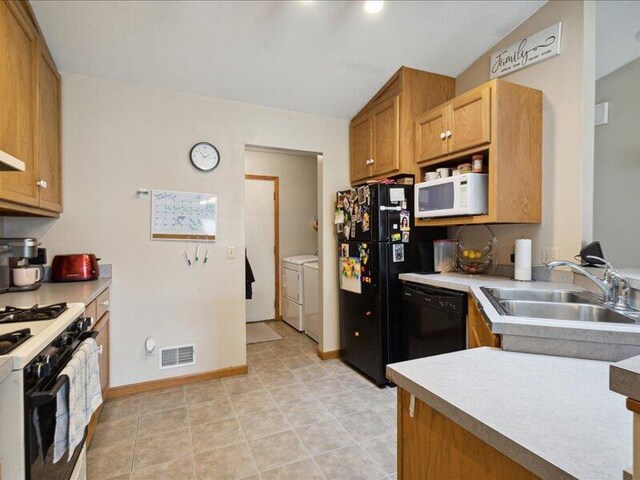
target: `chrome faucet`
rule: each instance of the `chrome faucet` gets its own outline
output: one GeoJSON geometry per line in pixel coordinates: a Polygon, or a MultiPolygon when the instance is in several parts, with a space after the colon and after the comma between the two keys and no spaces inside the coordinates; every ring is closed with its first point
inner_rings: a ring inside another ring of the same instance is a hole
{"type": "Polygon", "coordinates": [[[558,267],[565,266],[576,272],[581,274],[586,277],[598,286],[603,293],[605,303],[611,303],[613,299],[613,289],[606,283],[590,273],[580,265],[571,261],[561,260],[553,261],[546,264],[546,267],[552,270],[558,267]]]}
{"type": "Polygon", "coordinates": [[[562,260],[550,262],[546,264],[546,268],[553,269],[563,266],[567,267],[576,272],[581,274],[593,282],[602,291],[605,304],[617,310],[624,311],[634,310],[628,305],[629,284],[627,279],[617,272],[613,265],[601,258],[593,256],[588,256],[585,260],[596,260],[606,265],[604,276],[604,281],[589,272],[579,264],[569,261],[562,260]]]}
{"type": "Polygon", "coordinates": [[[611,263],[599,257],[593,256],[587,256],[585,259],[589,261],[598,261],[604,264],[606,267],[604,274],[604,283],[609,286],[613,297],[610,306],[617,310],[629,310],[631,309],[628,303],[629,291],[630,287],[627,279],[619,273],[611,263]]]}

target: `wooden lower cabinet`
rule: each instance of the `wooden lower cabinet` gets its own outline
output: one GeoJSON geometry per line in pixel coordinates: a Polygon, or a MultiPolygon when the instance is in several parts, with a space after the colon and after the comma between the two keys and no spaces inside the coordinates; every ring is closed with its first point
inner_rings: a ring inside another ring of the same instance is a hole
{"type": "Polygon", "coordinates": [[[101,389],[104,397],[109,384],[109,327],[110,315],[107,311],[93,329],[98,332],[96,340],[98,347],[101,351],[99,358],[100,380],[101,389]]]}
{"type": "Polygon", "coordinates": [[[485,346],[492,347],[500,347],[500,336],[493,334],[482,313],[478,308],[473,298],[469,295],[468,304],[467,331],[467,349],[476,348],[485,346]]]}
{"type": "Polygon", "coordinates": [[[536,480],[540,478],[423,402],[416,398],[412,417],[410,413],[410,393],[398,387],[398,479],[404,480],[536,480]]]}
{"type": "MultiPolygon", "coordinates": [[[[110,313],[106,308],[108,308],[109,289],[107,289],[97,297],[98,298],[86,306],[85,311],[85,316],[97,316],[98,320],[94,323],[92,330],[97,332],[95,339],[98,346],[101,350],[99,357],[100,381],[103,398],[104,402],[107,400],[110,381],[110,313]],[[107,300],[105,308],[105,299],[107,300]],[[102,303],[102,308],[99,307],[102,303]]],[[[94,414],[88,427],[87,436],[87,447],[91,444],[104,403],[103,403],[94,414]]]]}

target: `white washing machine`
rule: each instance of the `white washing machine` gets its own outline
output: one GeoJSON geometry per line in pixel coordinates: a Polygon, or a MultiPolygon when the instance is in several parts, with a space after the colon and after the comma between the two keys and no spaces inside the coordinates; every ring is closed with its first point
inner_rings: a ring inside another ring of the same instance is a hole
{"type": "Polygon", "coordinates": [[[301,255],[288,257],[282,259],[281,268],[282,281],[281,282],[281,313],[283,320],[299,331],[304,331],[304,310],[303,303],[304,283],[303,266],[304,264],[318,261],[318,256],[314,255],[301,255]]]}
{"type": "Polygon", "coordinates": [[[318,270],[319,266],[318,262],[311,262],[303,265],[304,292],[303,297],[304,322],[305,334],[317,342],[319,342],[319,336],[321,329],[321,324],[319,314],[319,274],[318,270]]]}

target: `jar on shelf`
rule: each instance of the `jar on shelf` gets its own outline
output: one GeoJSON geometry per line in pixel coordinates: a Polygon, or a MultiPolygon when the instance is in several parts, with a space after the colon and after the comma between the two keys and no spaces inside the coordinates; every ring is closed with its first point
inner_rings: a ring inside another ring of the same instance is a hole
{"type": "Polygon", "coordinates": [[[472,156],[472,172],[475,173],[482,173],[483,171],[483,155],[481,154],[476,154],[472,156]]]}

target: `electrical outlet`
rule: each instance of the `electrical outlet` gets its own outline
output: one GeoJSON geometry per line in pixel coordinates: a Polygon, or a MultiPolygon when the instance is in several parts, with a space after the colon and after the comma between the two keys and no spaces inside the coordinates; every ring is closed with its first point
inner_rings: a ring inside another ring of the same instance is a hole
{"type": "Polygon", "coordinates": [[[228,246],[227,249],[227,259],[235,259],[236,257],[236,247],[234,246],[228,246]]]}
{"type": "Polygon", "coordinates": [[[543,265],[548,263],[552,261],[559,260],[560,254],[559,247],[543,247],[541,250],[541,260],[543,265]]]}

